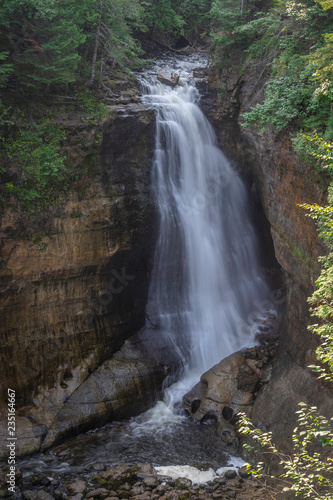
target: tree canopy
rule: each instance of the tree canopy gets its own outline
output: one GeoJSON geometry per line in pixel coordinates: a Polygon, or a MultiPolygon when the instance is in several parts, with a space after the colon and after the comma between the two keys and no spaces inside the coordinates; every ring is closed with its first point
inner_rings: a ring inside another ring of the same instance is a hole
{"type": "Polygon", "coordinates": [[[139,31],[146,32],[157,30],[176,36],[183,34],[186,29],[193,33],[208,29],[211,0],[36,0],[8,0],[0,4],[0,88],[28,93],[49,92],[51,87],[68,85],[74,82],[85,83],[88,79],[89,87],[102,72],[104,68],[120,68],[124,71],[129,71],[139,66],[143,52],[138,41],[134,35],[139,31]]]}

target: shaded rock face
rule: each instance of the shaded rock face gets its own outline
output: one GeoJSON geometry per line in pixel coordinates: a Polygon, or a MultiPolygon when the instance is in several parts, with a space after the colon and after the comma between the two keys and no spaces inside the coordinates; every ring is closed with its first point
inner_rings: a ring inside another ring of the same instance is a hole
{"type": "MultiPolygon", "coordinates": [[[[102,425],[112,420],[119,420],[140,414],[155,403],[160,394],[164,379],[168,376],[172,379],[174,374],[180,370],[182,365],[181,360],[169,347],[168,340],[160,337],[156,339],[153,332],[143,330],[125,342],[122,348],[110,359],[101,364],[73,393],[68,395],[59,409],[55,418],[43,439],[42,449],[46,449],[56,442],[72,434],[88,430],[102,425]],[[155,352],[158,346],[159,351],[155,352]]],[[[33,417],[33,411],[29,414],[33,417]]]]}
{"type": "MultiPolygon", "coordinates": [[[[1,355],[2,407],[5,418],[7,387],[16,390],[16,401],[17,421],[18,433],[29,434],[31,439],[25,442],[18,440],[17,453],[36,450],[55,421],[64,403],[103,361],[110,358],[124,343],[127,338],[144,325],[144,312],[148,290],[148,268],[154,243],[153,224],[153,211],[150,194],[150,172],[154,147],[154,113],[135,104],[109,107],[109,116],[99,125],[76,122],[69,124],[68,142],[63,146],[67,161],[78,169],[87,171],[83,193],[79,190],[71,192],[64,207],[48,215],[38,233],[38,239],[21,236],[22,224],[9,206],[4,213],[1,224],[2,247],[0,308],[1,312],[1,355]]],[[[143,366],[144,378],[151,368],[143,366]]],[[[1,432],[3,438],[7,432],[1,432]]]]}
{"type": "MultiPolygon", "coordinates": [[[[325,204],[326,183],[310,166],[301,163],[292,150],[289,137],[285,134],[275,135],[271,129],[261,136],[254,127],[240,128],[241,114],[248,110],[263,98],[262,90],[264,74],[257,75],[248,71],[240,77],[236,65],[222,69],[220,74],[211,71],[208,90],[202,100],[202,105],[215,126],[222,149],[241,166],[252,196],[253,205],[263,209],[269,225],[267,226],[259,211],[255,210],[257,225],[265,231],[269,228],[274,247],[275,256],[283,271],[285,290],[285,317],[280,329],[280,339],[270,381],[260,392],[253,406],[252,417],[255,423],[265,429],[273,430],[277,441],[286,451],[290,451],[290,436],[295,424],[295,411],[300,400],[315,405],[325,414],[330,415],[333,410],[333,399],[330,390],[319,382],[307,367],[315,361],[316,338],[306,330],[311,320],[306,299],[313,291],[319,272],[318,257],[326,253],[325,246],[318,237],[315,224],[298,205],[304,203],[325,204]]],[[[235,52],[233,59],[238,58],[235,52]]]]}

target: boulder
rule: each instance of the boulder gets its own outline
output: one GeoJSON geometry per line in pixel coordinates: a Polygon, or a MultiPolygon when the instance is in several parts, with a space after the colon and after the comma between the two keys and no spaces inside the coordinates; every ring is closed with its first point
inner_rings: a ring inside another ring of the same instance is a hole
{"type": "Polygon", "coordinates": [[[161,72],[157,75],[157,79],[162,83],[168,86],[174,87],[179,84],[179,78],[180,78],[178,74],[162,72],[161,72]]]}
{"type": "Polygon", "coordinates": [[[87,489],[87,486],[85,482],[81,480],[76,480],[78,481],[75,481],[68,486],[68,491],[69,489],[70,494],[74,496],[78,494],[85,494],[87,489]]]}
{"type": "Polygon", "coordinates": [[[191,419],[203,423],[214,423],[218,434],[230,445],[235,439],[236,435],[234,425],[237,412],[243,412],[250,416],[254,401],[260,386],[264,382],[266,383],[270,373],[269,364],[265,365],[263,361],[264,351],[260,348],[251,348],[251,350],[239,351],[229,356],[202,375],[199,383],[184,396],[182,406],[190,415],[191,419]],[[252,355],[248,358],[248,351],[252,355]]]}
{"type": "Polygon", "coordinates": [[[121,350],[110,359],[106,361],[85,380],[64,403],[53,424],[48,431],[43,442],[42,449],[46,449],[61,439],[79,431],[84,431],[102,425],[112,420],[119,420],[140,414],[145,411],[155,403],[161,390],[164,379],[169,376],[170,384],[174,379],[174,374],[181,369],[181,360],[178,355],[171,350],[168,340],[153,330],[143,330],[128,340],[127,340],[121,350]]]}

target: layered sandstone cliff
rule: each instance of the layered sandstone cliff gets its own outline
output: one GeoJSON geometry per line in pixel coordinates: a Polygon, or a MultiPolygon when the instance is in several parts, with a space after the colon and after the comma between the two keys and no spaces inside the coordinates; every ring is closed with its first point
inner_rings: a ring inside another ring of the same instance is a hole
{"type": "Polygon", "coordinates": [[[11,204],[6,207],[1,223],[1,291],[0,300],[1,322],[1,407],[3,426],[0,437],[6,438],[6,410],[7,388],[16,389],[16,433],[18,454],[38,450],[44,441],[50,444],[64,434],[103,423],[109,418],[119,418],[141,412],[151,405],[168,371],[166,360],[161,364],[146,353],[140,362],[136,353],[143,348],[139,339],[136,344],[126,347],[111,364],[114,368],[101,364],[112,357],[134,333],[144,326],[150,264],[155,235],[153,229],[154,216],[150,193],[150,174],[154,144],[154,112],[134,103],[109,107],[108,116],[96,125],[80,119],[65,122],[68,139],[63,148],[70,168],[85,173],[67,197],[65,204],[49,214],[40,214],[36,221],[17,215],[11,204]],[[75,404],[64,423],[63,407],[76,399],[81,401],[81,408],[75,404]]]}

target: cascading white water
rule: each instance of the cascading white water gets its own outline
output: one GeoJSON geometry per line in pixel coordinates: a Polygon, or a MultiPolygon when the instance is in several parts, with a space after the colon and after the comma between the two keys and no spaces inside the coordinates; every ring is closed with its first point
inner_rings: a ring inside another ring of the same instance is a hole
{"type": "Polygon", "coordinates": [[[258,306],[264,299],[268,291],[258,265],[256,237],[248,214],[249,201],[242,181],[218,147],[214,131],[198,106],[198,90],[186,83],[173,89],[155,81],[146,86],[147,92],[143,101],[157,108],[156,127],[156,146],[153,173],[153,188],[160,215],[159,237],[156,248],[147,310],[151,323],[164,334],[168,335],[190,369],[202,373],[228,355],[253,341],[256,326],[262,317],[258,312],[258,306]]]}

